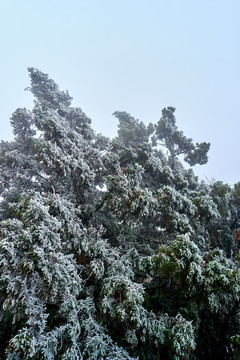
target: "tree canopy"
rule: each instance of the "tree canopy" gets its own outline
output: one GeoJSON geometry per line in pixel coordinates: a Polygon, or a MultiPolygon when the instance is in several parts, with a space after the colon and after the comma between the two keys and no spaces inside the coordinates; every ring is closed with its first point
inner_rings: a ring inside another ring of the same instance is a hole
{"type": "Polygon", "coordinates": [[[103,360],[240,359],[239,309],[240,290],[239,253],[240,229],[240,182],[233,187],[218,181],[209,184],[198,179],[191,168],[185,170],[179,154],[190,166],[207,163],[210,144],[204,142],[195,144],[177,128],[174,107],[164,108],[158,123],[146,125],[125,112],[113,113],[119,122],[117,136],[111,140],[91,128],[91,121],[80,108],[72,107],[68,92],[61,91],[55,82],[35,68],[29,68],[30,90],[34,96],[33,110],[22,108],[16,110],[11,117],[14,141],[1,141],[0,149],[0,358],[7,360],[45,359],[70,360],[103,360]]]}

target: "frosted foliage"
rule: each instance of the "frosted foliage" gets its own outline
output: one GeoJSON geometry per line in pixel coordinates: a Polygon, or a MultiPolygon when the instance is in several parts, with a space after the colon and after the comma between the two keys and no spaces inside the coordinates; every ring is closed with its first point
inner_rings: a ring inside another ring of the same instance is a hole
{"type": "Polygon", "coordinates": [[[189,216],[194,215],[197,209],[195,205],[193,203],[187,196],[183,195],[178,191],[177,192],[174,188],[167,186],[165,186],[158,192],[161,199],[165,206],[168,206],[168,210],[171,211],[179,211],[179,212],[183,211],[189,216]]]}
{"type": "Polygon", "coordinates": [[[177,238],[168,249],[162,247],[156,261],[158,271],[166,267],[171,270],[171,274],[176,282],[177,282],[184,278],[186,289],[188,296],[195,296],[195,294],[204,294],[205,298],[208,302],[210,312],[217,313],[223,310],[234,299],[239,300],[240,293],[239,280],[239,272],[235,263],[231,260],[225,258],[222,250],[216,249],[210,254],[205,253],[203,257],[197,245],[191,241],[188,235],[177,238]]]}
{"type": "MultiPolygon", "coordinates": [[[[63,302],[66,298],[77,295],[81,290],[81,286],[82,280],[79,276],[71,254],[64,253],[59,232],[61,228],[61,223],[49,214],[49,207],[44,204],[45,200],[38,196],[34,198],[25,199],[23,204],[20,203],[16,210],[22,221],[18,221],[18,225],[16,230],[16,222],[6,221],[1,224],[5,230],[0,246],[1,252],[1,256],[0,261],[2,270],[1,277],[1,283],[5,284],[5,289],[7,296],[3,304],[3,310],[13,311],[14,319],[24,318],[28,327],[33,330],[27,330],[16,335],[11,341],[11,349],[18,353],[26,347],[27,353],[23,353],[29,358],[32,358],[39,350],[45,347],[46,340],[52,350],[53,354],[51,358],[54,358],[62,331],[61,327],[53,332],[46,332],[49,314],[47,309],[51,303],[56,304],[63,302]]],[[[45,358],[50,358],[48,353],[45,358]]]]}
{"type": "Polygon", "coordinates": [[[214,218],[218,218],[219,216],[219,212],[218,212],[216,204],[215,205],[212,199],[211,199],[209,195],[203,195],[205,196],[197,197],[194,200],[195,205],[198,207],[199,212],[203,217],[211,219],[214,218]]]}
{"type": "Polygon", "coordinates": [[[173,355],[173,359],[179,360],[183,357],[181,356],[186,356],[186,350],[187,348],[191,349],[191,350],[195,348],[194,333],[194,329],[191,323],[192,322],[187,321],[179,314],[175,317],[175,321],[173,326],[171,330],[171,336],[173,344],[174,353],[173,355]]]}
{"type": "Polygon", "coordinates": [[[192,170],[185,170],[177,157],[181,154],[190,165],[206,163],[209,143],[195,144],[177,128],[173,107],[164,108],[159,123],[146,125],[125,112],[114,113],[119,122],[118,134],[113,140],[95,133],[91,126],[91,121],[80,108],[71,107],[71,98],[67,92],[61,91],[55,82],[37,69],[30,68],[30,90],[34,96],[33,110],[17,109],[10,119],[15,138],[12,142],[0,142],[0,358],[4,360],[125,360],[192,359],[201,360],[212,356],[230,358],[233,350],[240,353],[237,342],[240,329],[238,324],[240,292],[239,251],[240,227],[240,184],[233,188],[219,182],[210,185],[198,181],[192,170]],[[235,342],[235,348],[228,342],[231,337],[235,342]]]}

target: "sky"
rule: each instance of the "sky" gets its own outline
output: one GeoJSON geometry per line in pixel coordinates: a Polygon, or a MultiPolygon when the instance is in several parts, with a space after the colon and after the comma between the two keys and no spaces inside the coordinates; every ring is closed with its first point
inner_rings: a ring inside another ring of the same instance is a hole
{"type": "Polygon", "coordinates": [[[0,91],[1,100],[0,113],[0,139],[9,141],[13,138],[10,125],[11,114],[19,107],[31,108],[34,101],[30,92],[23,90],[29,86],[28,67],[35,67],[47,74],[64,90],[68,89],[73,99],[73,106],[78,106],[92,119],[93,129],[113,138],[117,132],[117,119],[111,114],[115,111],[126,111],[146,124],[150,122],[155,123],[159,120],[163,108],[167,106],[176,106],[176,119],[179,129],[196,142],[211,142],[208,165],[194,167],[196,175],[210,182],[218,180],[232,185],[240,180],[240,144],[239,140],[240,124],[240,117],[238,109],[240,89],[240,0],[58,0],[0,0],[0,44],[1,48],[0,65],[0,91]]]}

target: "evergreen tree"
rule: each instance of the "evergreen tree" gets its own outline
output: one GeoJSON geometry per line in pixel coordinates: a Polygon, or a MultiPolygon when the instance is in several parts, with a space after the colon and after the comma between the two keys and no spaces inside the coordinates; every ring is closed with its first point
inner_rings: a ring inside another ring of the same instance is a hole
{"type": "Polygon", "coordinates": [[[69,94],[60,90],[54,81],[37,69],[29,68],[31,83],[29,89],[34,95],[33,110],[17,109],[11,119],[15,140],[0,143],[0,336],[0,358],[8,360],[34,359],[105,360],[141,359],[145,360],[172,359],[237,359],[240,352],[238,323],[240,288],[239,258],[240,220],[240,187],[237,183],[234,188],[219,182],[210,185],[199,181],[191,169],[186,171],[177,156],[183,154],[190,165],[206,163],[209,143],[194,144],[177,127],[173,107],[163,108],[161,120],[156,124],[146,125],[125,112],[113,113],[119,121],[118,135],[112,140],[94,132],[90,120],[81,109],[72,107],[69,94]]]}
{"type": "Polygon", "coordinates": [[[205,142],[194,145],[192,139],[185,136],[182,131],[178,130],[174,113],[176,108],[172,107],[167,107],[162,110],[162,116],[158,123],[156,124],[155,129],[156,134],[155,139],[159,140],[162,145],[166,147],[169,152],[170,158],[170,163],[173,169],[176,165],[176,162],[178,155],[184,154],[184,160],[192,166],[197,164],[201,165],[207,163],[208,159],[207,153],[209,152],[210,144],[205,142]]]}

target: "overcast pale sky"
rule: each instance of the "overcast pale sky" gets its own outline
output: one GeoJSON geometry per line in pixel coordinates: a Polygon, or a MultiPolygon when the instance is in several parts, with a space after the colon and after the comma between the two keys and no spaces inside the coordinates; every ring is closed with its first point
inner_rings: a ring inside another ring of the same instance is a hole
{"type": "Polygon", "coordinates": [[[158,122],[162,108],[170,105],[176,107],[177,126],[189,137],[198,142],[206,141],[211,143],[208,165],[195,167],[196,173],[209,179],[221,180],[230,184],[240,181],[240,172],[239,159],[240,154],[239,135],[240,126],[238,109],[240,88],[240,0],[234,0],[65,0],[0,0],[0,19],[1,47],[0,68],[1,73],[0,92],[1,96],[0,119],[1,139],[8,140],[12,138],[9,119],[13,111],[18,107],[32,108],[32,95],[24,90],[29,84],[27,67],[35,67],[46,73],[57,82],[62,90],[68,89],[74,99],[73,106],[79,106],[92,119],[95,130],[111,137],[115,135],[117,130],[117,121],[111,114],[117,110],[129,112],[133,116],[145,122],[158,122]]]}

